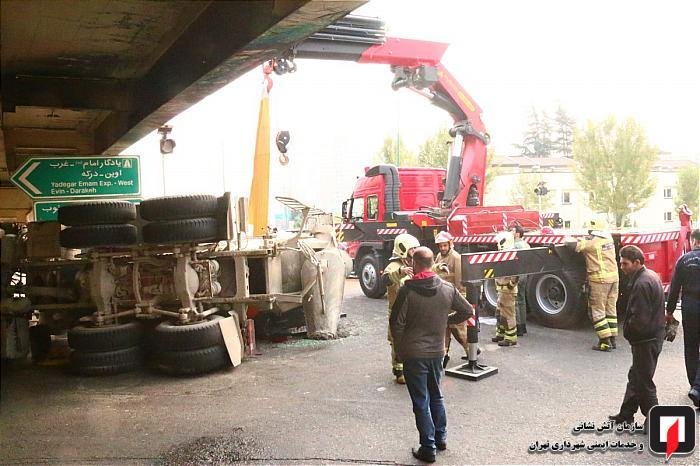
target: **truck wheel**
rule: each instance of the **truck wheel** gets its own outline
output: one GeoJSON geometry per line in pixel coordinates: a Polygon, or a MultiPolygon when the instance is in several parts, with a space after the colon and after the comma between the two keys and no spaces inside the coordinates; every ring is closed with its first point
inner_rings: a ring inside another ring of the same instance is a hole
{"type": "Polygon", "coordinates": [[[153,347],[155,351],[165,352],[166,351],[188,351],[206,348],[213,346],[224,344],[223,336],[219,324],[219,320],[223,317],[216,315],[208,317],[205,321],[189,324],[180,325],[166,321],[157,325],[153,333],[153,347]]]}
{"type": "Polygon", "coordinates": [[[218,227],[217,220],[213,218],[194,218],[190,219],[186,219],[170,221],[154,222],[144,225],[142,231],[144,242],[152,244],[185,243],[198,242],[210,242],[215,241],[218,236],[218,227]]]}
{"type": "Polygon", "coordinates": [[[386,287],[382,280],[380,273],[380,262],[378,256],[375,254],[368,254],[361,259],[359,269],[359,279],[361,288],[366,297],[377,299],[382,298],[386,292],[386,287]]]}
{"type": "Polygon", "coordinates": [[[581,284],[565,274],[558,272],[552,272],[532,276],[528,278],[527,293],[527,301],[533,313],[542,325],[553,328],[570,328],[581,322],[585,314],[585,308],[581,293],[581,284]]]}
{"type": "Polygon", "coordinates": [[[218,202],[217,197],[212,195],[188,195],[184,196],[176,196],[156,198],[145,200],[140,203],[140,214],[143,219],[151,221],[166,221],[188,219],[192,218],[215,217],[217,212],[218,202]]]}
{"type": "Polygon", "coordinates": [[[137,244],[137,230],[135,226],[130,224],[111,224],[107,225],[97,225],[77,226],[69,227],[59,232],[59,242],[62,247],[80,249],[94,247],[119,246],[132,245],[137,244]]]}
{"type": "Polygon", "coordinates": [[[90,202],[78,204],[70,204],[60,207],[58,211],[58,221],[62,224],[68,226],[77,226],[127,223],[136,219],[136,208],[135,204],[125,201],[105,201],[103,202],[90,202]]]}
{"type": "Polygon", "coordinates": [[[123,324],[94,327],[79,325],[72,328],[68,331],[68,343],[71,349],[85,353],[100,352],[107,352],[119,350],[137,346],[141,341],[143,333],[143,328],[140,322],[135,321],[123,324]]]}
{"type": "Polygon", "coordinates": [[[166,351],[155,353],[155,368],[168,375],[195,375],[207,373],[224,367],[230,365],[230,360],[225,346],[221,345],[217,345],[206,348],[189,351],[166,351]]]}
{"type": "Polygon", "coordinates": [[[494,279],[490,279],[483,282],[483,292],[484,298],[482,302],[482,309],[485,311],[486,315],[495,316],[496,314],[498,298],[494,279]]]}
{"type": "Polygon", "coordinates": [[[72,351],[69,358],[70,368],[73,372],[83,375],[108,375],[121,373],[129,371],[139,367],[141,360],[141,348],[134,346],[135,347],[106,352],[90,352],[72,351]]]}

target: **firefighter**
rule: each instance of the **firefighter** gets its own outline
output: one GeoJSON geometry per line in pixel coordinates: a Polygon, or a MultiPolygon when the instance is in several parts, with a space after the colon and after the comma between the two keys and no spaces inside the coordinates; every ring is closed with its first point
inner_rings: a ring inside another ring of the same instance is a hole
{"type": "Polygon", "coordinates": [[[688,208],[687,204],[681,204],[678,209],[678,214],[681,227],[679,242],[682,246],[684,254],[692,250],[690,236],[693,224],[692,219],[692,211],[688,208]]]}
{"type": "MultiPolygon", "coordinates": [[[[413,235],[403,233],[397,236],[394,241],[394,249],[389,263],[383,271],[382,278],[387,287],[388,309],[388,315],[390,315],[392,306],[397,296],[398,290],[405,280],[413,277],[412,256],[414,249],[420,246],[419,242],[413,235]]],[[[390,344],[392,360],[392,372],[398,384],[405,384],[405,380],[403,374],[403,365],[396,354],[390,331],[388,331],[387,338],[390,344]]]]}
{"type": "Polygon", "coordinates": [[[586,226],[588,230],[589,236],[579,241],[569,237],[564,241],[567,245],[584,254],[587,271],[587,276],[590,292],[589,301],[593,325],[599,340],[597,344],[592,347],[593,350],[608,352],[616,347],[616,339],[618,332],[616,306],[618,296],[619,280],[614,243],[606,222],[598,219],[594,219],[587,222],[586,226]]]}
{"type": "MultiPolygon", "coordinates": [[[[525,292],[526,294],[526,276],[524,275],[519,276],[518,289],[516,304],[516,318],[517,336],[522,336],[527,333],[526,322],[527,313],[525,292]]],[[[521,225],[516,224],[510,229],[514,236],[514,249],[529,249],[530,245],[524,240],[524,230],[521,225]]]]}
{"type": "MultiPolygon", "coordinates": [[[[518,276],[507,276],[495,279],[497,294],[498,298],[497,305],[497,329],[496,334],[492,339],[493,342],[497,342],[499,346],[506,347],[515,346],[517,343],[517,332],[515,310],[517,293],[518,293],[518,276]]],[[[496,236],[496,240],[499,250],[514,249],[514,237],[512,232],[508,231],[501,231],[496,236]]]]}
{"type": "MultiPolygon", "coordinates": [[[[435,238],[435,242],[438,248],[439,252],[435,259],[435,265],[434,270],[446,281],[453,284],[456,290],[463,296],[465,295],[465,288],[461,282],[461,255],[453,249],[453,237],[449,232],[441,231],[435,238]]],[[[442,367],[446,367],[449,360],[449,349],[453,335],[464,349],[468,356],[467,328],[467,321],[457,324],[449,324],[445,336],[445,354],[442,367]]],[[[469,359],[465,355],[462,359],[469,359]]]]}

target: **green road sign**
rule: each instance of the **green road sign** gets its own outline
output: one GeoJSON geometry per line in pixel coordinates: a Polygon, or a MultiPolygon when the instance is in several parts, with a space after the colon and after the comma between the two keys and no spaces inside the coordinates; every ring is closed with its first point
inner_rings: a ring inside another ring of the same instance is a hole
{"type": "MultiPolygon", "coordinates": [[[[89,202],[89,199],[83,199],[79,200],[68,200],[46,201],[40,201],[33,204],[34,215],[35,221],[39,222],[48,221],[56,221],[58,210],[61,206],[72,203],[82,203],[89,202]]],[[[102,198],[101,201],[114,200],[129,201],[127,202],[138,203],[142,201],[139,199],[106,199],[102,198]]]]}
{"type": "Polygon", "coordinates": [[[33,199],[56,198],[84,198],[130,196],[138,196],[140,192],[140,179],[139,160],[138,156],[123,156],[115,157],[96,156],[92,157],[33,157],[27,160],[11,177],[11,181],[33,199]]]}

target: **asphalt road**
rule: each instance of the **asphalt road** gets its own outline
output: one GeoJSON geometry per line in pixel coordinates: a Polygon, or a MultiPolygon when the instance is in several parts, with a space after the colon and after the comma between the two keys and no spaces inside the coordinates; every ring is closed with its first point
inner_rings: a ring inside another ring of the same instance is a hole
{"type": "MultiPolygon", "coordinates": [[[[261,354],[236,368],[198,378],[170,378],[143,371],[111,377],[90,378],[68,375],[59,368],[3,364],[0,398],[0,464],[345,464],[416,464],[409,451],[419,443],[406,387],[393,383],[386,337],[387,316],[386,301],[364,298],[356,280],[348,280],[341,327],[345,337],[332,341],[315,341],[293,338],[284,343],[260,343],[261,354]]],[[[551,330],[529,322],[527,335],[514,348],[500,348],[489,341],[494,327],[482,323],[482,361],[498,367],[499,374],[475,383],[446,376],[444,383],[449,429],[448,449],[438,455],[438,464],[663,464],[665,459],[649,454],[646,435],[572,433],[572,428],[582,421],[604,422],[608,414],[617,412],[623,395],[631,354],[625,341],[613,354],[590,351],[595,339],[592,329],[551,330]],[[528,448],[534,441],[600,443],[605,440],[644,443],[644,452],[528,453],[528,448]]],[[[661,404],[689,404],[682,352],[682,335],[673,343],[665,344],[655,377],[661,404]]],[[[693,456],[670,458],[673,464],[700,464],[698,448],[693,456]]],[[[462,351],[455,343],[452,350],[453,364],[457,364],[462,351]]]]}

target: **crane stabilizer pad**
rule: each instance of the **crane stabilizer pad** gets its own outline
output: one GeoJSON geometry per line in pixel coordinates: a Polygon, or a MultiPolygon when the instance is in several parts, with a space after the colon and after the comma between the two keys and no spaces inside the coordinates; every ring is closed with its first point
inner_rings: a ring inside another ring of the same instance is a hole
{"type": "Polygon", "coordinates": [[[479,364],[476,364],[470,367],[470,362],[456,366],[445,369],[445,374],[449,376],[460,378],[472,381],[478,381],[482,379],[498,373],[498,368],[493,366],[487,366],[479,364]]]}

